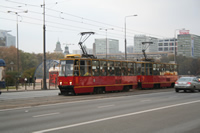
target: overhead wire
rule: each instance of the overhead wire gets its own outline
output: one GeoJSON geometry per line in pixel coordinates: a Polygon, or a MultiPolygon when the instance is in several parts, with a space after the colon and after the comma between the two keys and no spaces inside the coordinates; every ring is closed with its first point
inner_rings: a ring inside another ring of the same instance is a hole
{"type": "MultiPolygon", "coordinates": [[[[90,19],[85,18],[75,15],[69,13],[63,12],[56,10],[48,8],[45,8],[45,9],[59,13],[70,16],[81,19],[82,21],[73,20],[71,19],[67,19],[63,17],[62,18],[59,16],[60,17],[53,15],[51,15],[47,13],[45,15],[49,17],[55,18],[56,19],[60,19],[67,21],[75,22],[76,23],[83,24],[95,27],[102,27],[102,26],[94,24],[93,23],[98,23],[96,24],[107,25],[103,27],[105,27],[110,26],[115,28],[114,32],[118,32],[121,33],[121,34],[113,33],[113,32],[111,33],[110,31],[109,36],[116,36],[114,37],[119,36],[116,38],[123,38],[123,35],[122,35],[124,31],[123,27],[118,26],[110,24],[105,23],[90,19]],[[94,22],[92,23],[90,23],[84,21],[94,22]]],[[[127,29],[126,28],[127,32],[126,31],[127,35],[127,39],[129,38],[133,38],[133,37],[136,33],[134,32],[138,32],[143,34],[154,35],[152,34],[143,32],[127,29]]],[[[38,8],[39,7],[41,8],[42,5],[39,6],[39,5],[28,4],[20,2],[17,2],[9,0],[8,2],[10,2],[18,4],[22,4],[26,6],[33,6],[38,8]]],[[[37,12],[29,10],[29,12],[42,15],[44,14],[40,12],[37,12]]],[[[67,25],[71,27],[84,29],[84,28],[71,25],[67,25]]],[[[65,26],[67,26],[66,24],[58,23],[57,24],[65,26]]],[[[56,24],[56,23],[56,22],[47,21],[46,19],[46,22],[48,22],[56,24]]],[[[7,8],[11,8],[13,7],[3,6],[7,8]]],[[[40,19],[34,18],[31,19],[39,20],[40,19]]],[[[23,17],[27,17],[27,18],[29,17],[25,16],[23,17]]],[[[157,35],[155,36],[159,36],[161,35],[157,35]]],[[[59,2],[55,3],[58,4],[58,3],[59,2]]],[[[102,31],[97,31],[100,32],[102,31]]],[[[40,21],[42,21],[41,19],[40,21]]]]}

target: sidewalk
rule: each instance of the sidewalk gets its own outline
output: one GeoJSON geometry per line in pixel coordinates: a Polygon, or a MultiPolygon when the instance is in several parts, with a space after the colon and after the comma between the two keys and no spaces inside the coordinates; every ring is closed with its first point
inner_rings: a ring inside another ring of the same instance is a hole
{"type": "MultiPolygon", "coordinates": [[[[2,93],[7,92],[14,92],[27,91],[42,90],[42,87],[40,81],[38,84],[38,81],[35,85],[34,87],[33,84],[33,83],[29,85],[28,83],[25,87],[25,85],[21,86],[23,85],[18,86],[18,90],[16,87],[17,86],[9,86],[7,89],[7,87],[3,89],[0,89],[2,93]]],[[[55,89],[59,89],[58,88],[57,86],[50,86],[50,88],[49,88],[49,84],[47,84],[47,89],[51,89],[51,90],[55,89]]]]}

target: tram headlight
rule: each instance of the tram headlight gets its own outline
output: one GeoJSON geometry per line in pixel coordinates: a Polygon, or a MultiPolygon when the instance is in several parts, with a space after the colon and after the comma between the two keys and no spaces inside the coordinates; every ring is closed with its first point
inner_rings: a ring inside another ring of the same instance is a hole
{"type": "Polygon", "coordinates": [[[72,85],[72,82],[70,82],[70,85],[72,85]]]}
{"type": "Polygon", "coordinates": [[[60,85],[62,85],[62,82],[60,82],[60,85]]]}

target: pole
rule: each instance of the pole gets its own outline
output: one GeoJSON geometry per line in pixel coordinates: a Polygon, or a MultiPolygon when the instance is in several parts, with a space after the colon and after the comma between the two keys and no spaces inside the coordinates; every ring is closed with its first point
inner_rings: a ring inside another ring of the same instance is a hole
{"type": "Polygon", "coordinates": [[[46,40],[46,33],[45,18],[45,0],[43,0],[43,85],[42,89],[45,90],[47,89],[46,80],[46,46],[45,48],[46,40]]]}
{"type": "Polygon", "coordinates": [[[16,81],[17,84],[16,89],[18,89],[18,85],[19,71],[19,35],[18,30],[19,32],[18,27],[18,14],[21,13],[26,13],[29,11],[27,10],[28,11],[17,12],[11,11],[7,11],[8,13],[12,13],[16,14],[16,22],[17,36],[17,83],[16,81]]]}
{"type": "Polygon", "coordinates": [[[126,50],[127,46],[126,33],[126,18],[129,17],[137,16],[137,14],[133,15],[125,16],[124,22],[124,26],[125,30],[124,28],[125,34],[125,40],[124,38],[125,46],[125,60],[127,60],[127,48],[126,50]]]}
{"type": "Polygon", "coordinates": [[[17,28],[17,70],[18,74],[17,72],[16,84],[16,88],[18,91],[18,84],[19,70],[19,41],[18,37],[19,39],[18,28],[18,14],[16,11],[16,16],[17,26],[16,24],[17,28]]]}
{"type": "MultiPolygon", "coordinates": [[[[17,25],[16,23],[17,33],[17,71],[19,75],[19,40],[18,27],[18,13],[16,11],[16,17],[17,25]]],[[[17,78],[18,78],[18,77],[17,76],[17,78]]]]}
{"type": "Polygon", "coordinates": [[[103,29],[105,28],[100,28],[100,30],[105,30],[106,31],[106,60],[107,58],[107,52],[108,46],[107,45],[108,45],[107,32],[109,30],[115,30],[112,28],[107,28],[103,29]]]}
{"type": "Polygon", "coordinates": [[[127,43],[126,38],[126,16],[125,18],[124,22],[125,21],[124,25],[125,29],[125,41],[124,39],[125,43],[125,60],[127,60],[127,53],[126,49],[127,45],[126,47],[127,43]]]}

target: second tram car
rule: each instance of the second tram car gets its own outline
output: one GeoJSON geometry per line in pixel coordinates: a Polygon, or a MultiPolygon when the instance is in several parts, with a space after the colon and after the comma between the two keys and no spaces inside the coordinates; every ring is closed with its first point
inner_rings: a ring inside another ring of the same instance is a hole
{"type": "Polygon", "coordinates": [[[132,61],[108,60],[104,59],[93,59],[83,58],[79,56],[68,56],[64,59],[60,59],[60,67],[58,81],[58,86],[60,90],[61,95],[73,94],[90,93],[100,93],[116,91],[129,91],[129,89],[140,88],[151,88],[170,87],[174,87],[175,82],[178,78],[177,69],[177,64],[159,63],[142,61],[138,62],[132,61]]]}

